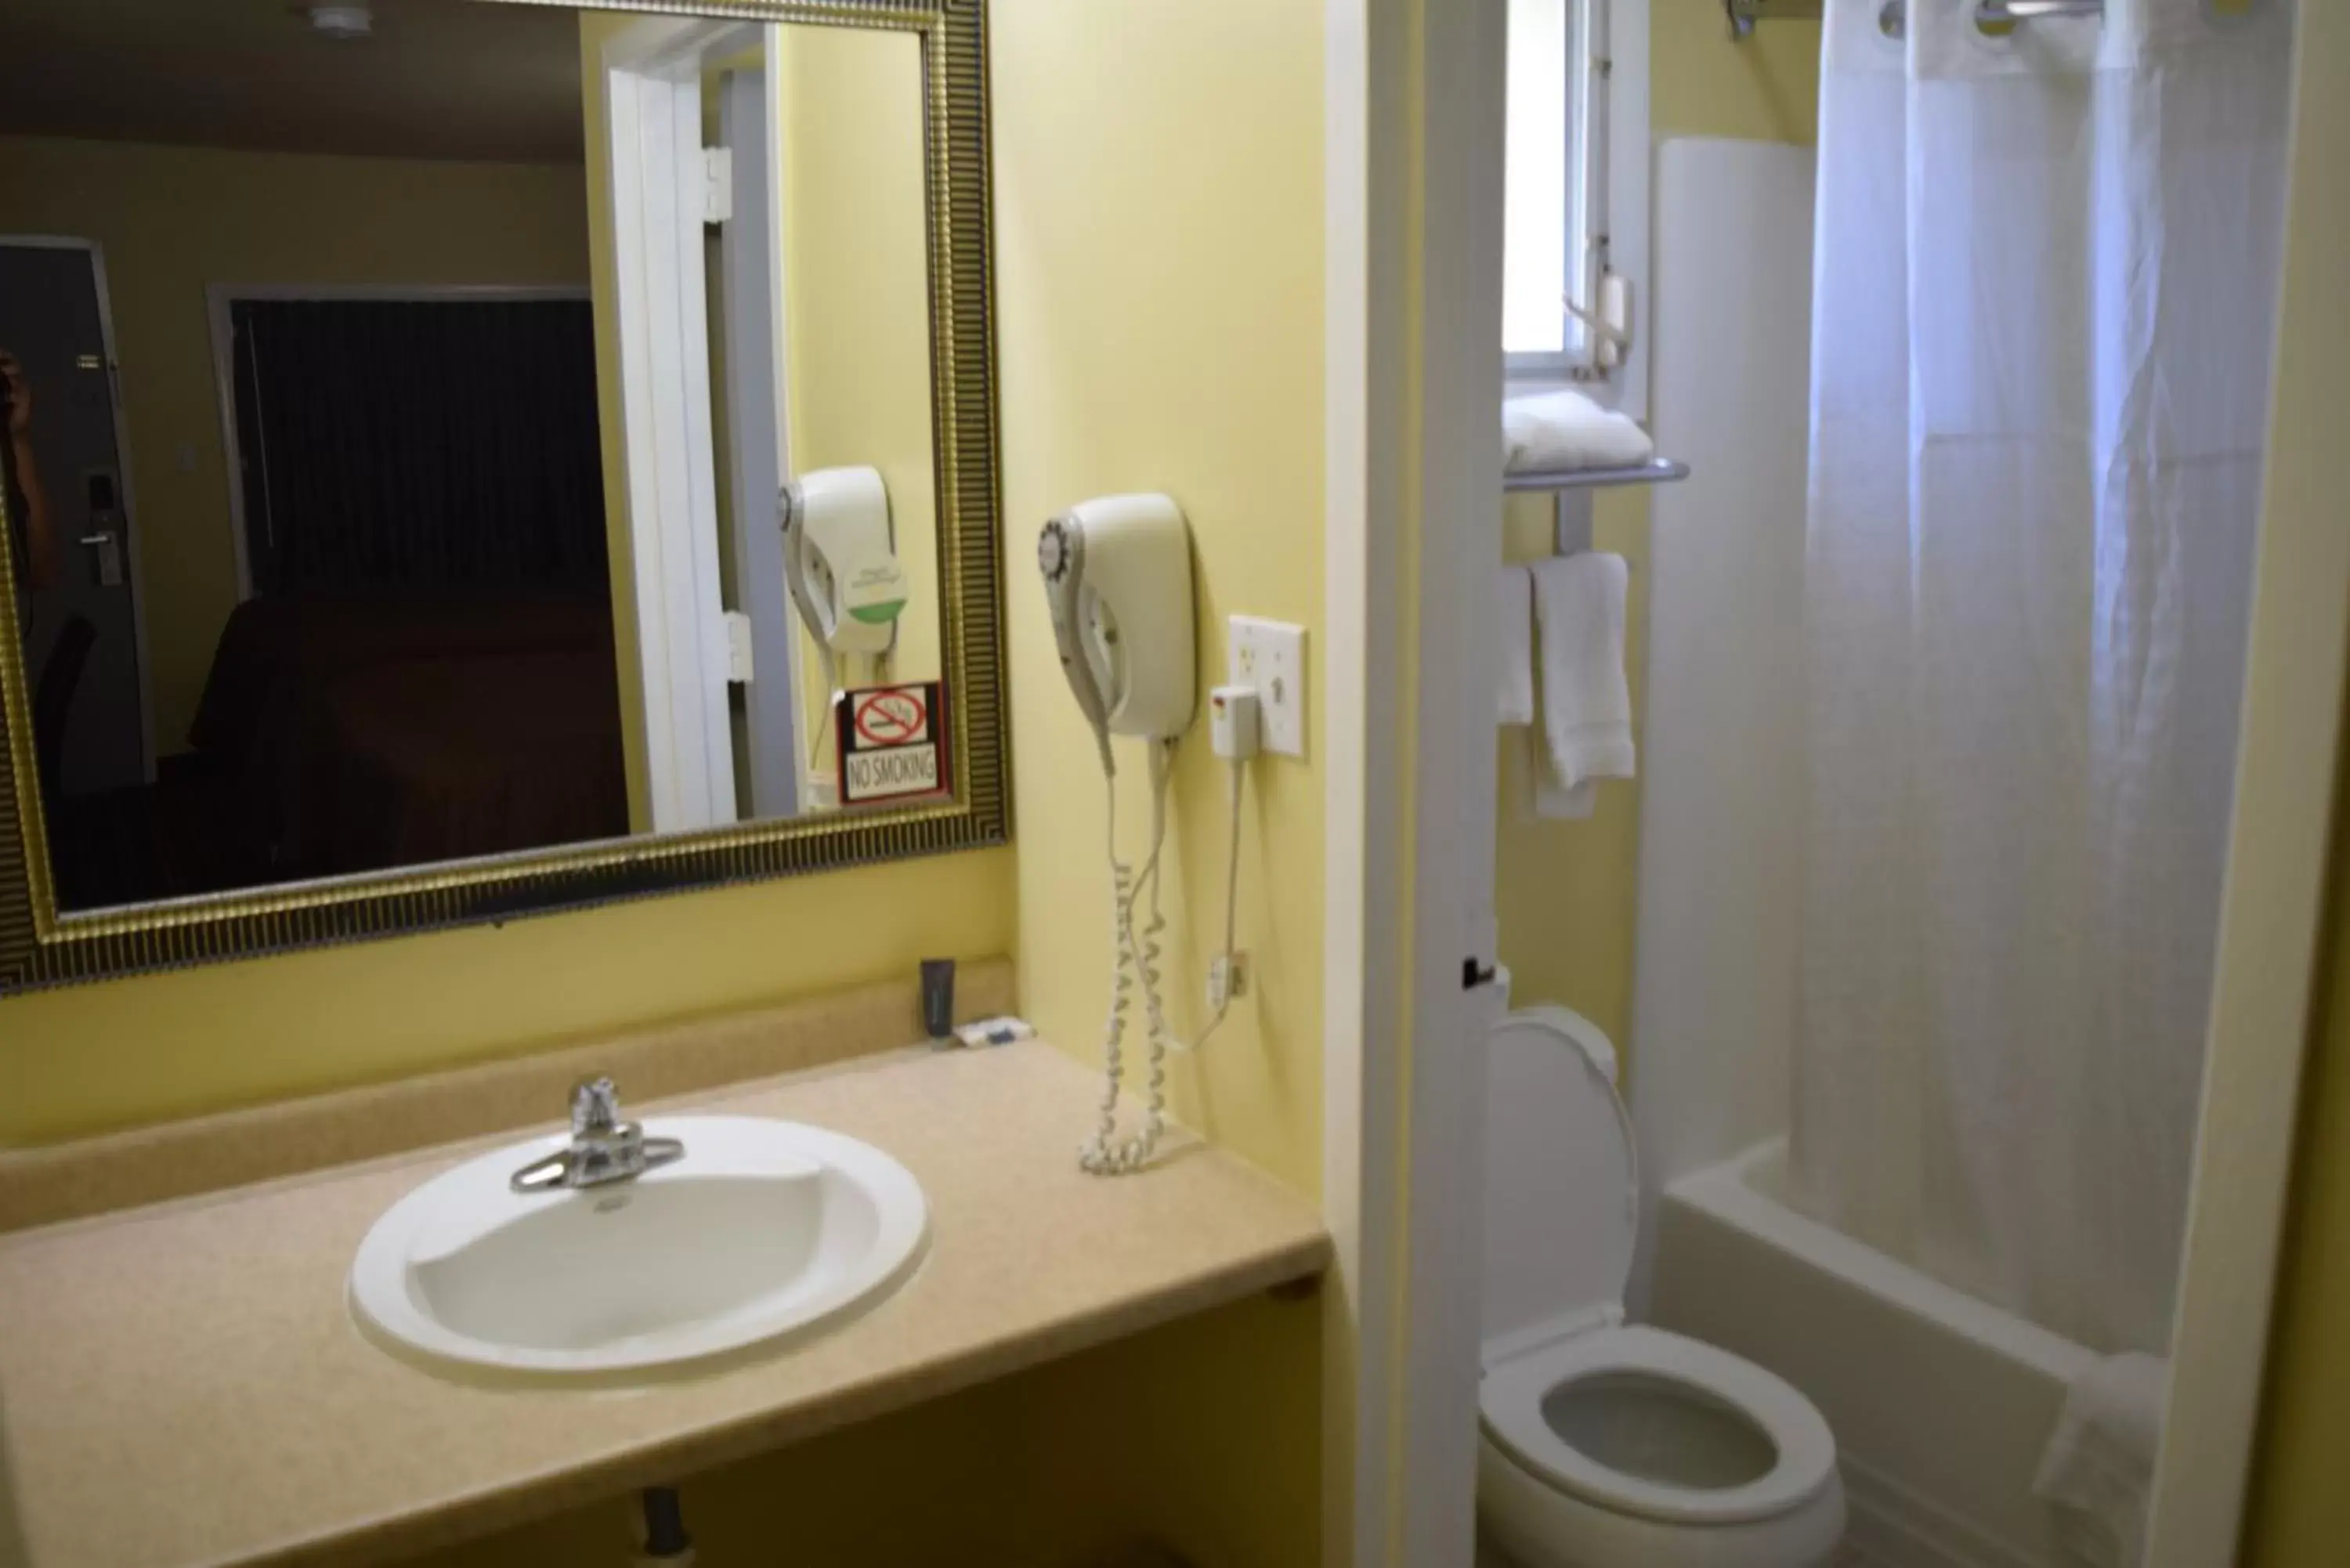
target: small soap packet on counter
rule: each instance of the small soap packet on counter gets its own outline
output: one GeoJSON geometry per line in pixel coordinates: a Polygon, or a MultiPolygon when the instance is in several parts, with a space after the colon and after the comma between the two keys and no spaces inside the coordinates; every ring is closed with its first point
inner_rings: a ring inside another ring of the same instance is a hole
{"type": "Polygon", "coordinates": [[[954,1031],[955,1041],[965,1048],[979,1048],[1002,1045],[1034,1037],[1035,1031],[1026,1022],[1014,1016],[1003,1015],[957,1026],[954,1031]]]}

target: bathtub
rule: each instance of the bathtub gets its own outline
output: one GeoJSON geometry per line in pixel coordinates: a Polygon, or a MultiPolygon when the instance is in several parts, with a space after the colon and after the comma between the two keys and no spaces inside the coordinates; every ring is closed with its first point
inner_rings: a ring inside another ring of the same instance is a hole
{"type": "Polygon", "coordinates": [[[2071,1383],[2095,1357],[2091,1350],[1951,1288],[1798,1213],[1783,1204],[1785,1142],[1778,1138],[1668,1184],[1659,1216],[1650,1317],[1661,1325],[1728,1348],[1786,1377],[1818,1405],[1835,1433],[1851,1510],[1847,1557],[1884,1568],[2053,1568],[2059,1563],[2049,1508],[2031,1495],[2031,1481],[2071,1383]]]}

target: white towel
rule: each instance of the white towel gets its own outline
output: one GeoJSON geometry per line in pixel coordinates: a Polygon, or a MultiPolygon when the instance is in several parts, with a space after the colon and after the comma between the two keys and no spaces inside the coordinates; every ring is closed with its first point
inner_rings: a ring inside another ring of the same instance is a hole
{"type": "Polygon", "coordinates": [[[1540,642],[1543,744],[1536,778],[1536,814],[1547,816],[1588,816],[1593,780],[1633,778],[1636,763],[1631,706],[1625,664],[1625,616],[1629,568],[1619,555],[1586,551],[1538,562],[1532,567],[1540,642]]]}
{"type": "Polygon", "coordinates": [[[2033,1482],[2033,1493],[2055,1505],[2056,1533],[2066,1562],[2085,1568],[2136,1568],[2141,1560],[2151,1482],[2161,1437],[2168,1362],[2142,1353],[2126,1353],[2099,1359],[2074,1380],[2033,1482]]]}
{"type": "Polygon", "coordinates": [[[1590,468],[1627,466],[1648,462],[1654,451],[1652,439],[1627,415],[1601,408],[1579,391],[1566,390],[1506,400],[1503,410],[1504,467],[1509,472],[1568,471],[1590,468]]]}
{"type": "Polygon", "coordinates": [[[1496,611],[1499,629],[1498,722],[1503,725],[1530,725],[1534,718],[1532,579],[1528,566],[1505,565],[1499,573],[1496,611]]]}
{"type": "Polygon", "coordinates": [[[1571,788],[1558,784],[1553,774],[1538,733],[1531,741],[1529,764],[1531,790],[1530,810],[1535,818],[1549,820],[1586,820],[1594,815],[1596,805],[1596,783],[1590,780],[1571,788]]]}

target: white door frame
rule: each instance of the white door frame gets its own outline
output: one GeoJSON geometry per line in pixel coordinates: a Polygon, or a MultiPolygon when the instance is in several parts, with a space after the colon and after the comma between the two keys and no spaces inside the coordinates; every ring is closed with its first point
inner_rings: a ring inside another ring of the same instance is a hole
{"type": "Polygon", "coordinates": [[[2236,1560],[2260,1417],[2283,1225],[2291,1193],[2303,1062],[2325,966],[2324,916],[2345,686],[2350,661],[2350,539],[2339,491],[2339,410],[2350,401],[2350,310],[2337,295],[2343,243],[2322,246],[2315,236],[2350,234],[2350,195],[2337,171],[2350,118],[2328,91],[2350,56],[2350,22],[2335,6],[2303,7],[2296,49],[2288,259],[2282,287],[2233,821],[2184,1260],[2173,1339],[2169,1409],[2154,1485],[2146,1568],[2199,1568],[2236,1560]]]}
{"type": "Polygon", "coordinates": [[[609,142],[610,207],[623,434],[622,464],[631,544],[632,584],[640,667],[650,830],[663,833],[731,825],[737,821],[729,680],[732,668],[720,566],[706,301],[702,72],[710,55],[764,41],[763,26],[694,17],[653,17],[636,22],[603,44],[600,73],[609,142]]]}
{"type": "Polygon", "coordinates": [[[1491,688],[1490,586],[1501,561],[1499,465],[1503,9],[1500,0],[1436,5],[1405,0],[1334,0],[1326,12],[1326,910],[1324,1198],[1338,1260],[1326,1322],[1326,1563],[1351,1568],[1434,1568],[1468,1563],[1473,1542],[1482,1261],[1482,1034],[1496,997],[1492,985],[1464,986],[1464,966],[1491,967],[1494,745],[1489,710],[1453,699],[1491,688]]]}
{"type": "Polygon", "coordinates": [[[238,598],[240,604],[255,597],[243,486],[242,434],[237,423],[234,393],[234,304],[242,300],[286,301],[369,301],[437,303],[474,301],[588,300],[590,290],[579,286],[263,284],[213,283],[206,286],[207,315],[225,472],[238,598]]]}
{"type": "Polygon", "coordinates": [[[729,151],[733,195],[720,246],[728,389],[731,514],[736,610],[748,619],[754,659],[744,694],[745,775],[752,789],[746,813],[762,817],[795,816],[811,795],[807,744],[803,733],[799,619],[786,584],[776,502],[782,483],[795,472],[790,448],[784,219],[788,196],[782,179],[783,108],[777,51],[770,38],[760,73],[729,72],[719,118],[720,140],[729,151]],[[764,352],[743,352],[750,345],[765,345],[764,352]]]}
{"type": "Polygon", "coordinates": [[[151,784],[157,775],[157,753],[150,644],[145,624],[148,605],[142,563],[142,521],[136,500],[133,467],[103,248],[97,240],[75,236],[39,234],[0,234],[0,244],[27,248],[83,250],[88,254],[92,269],[112,417],[119,493],[126,523],[127,569],[132,597],[131,622],[140,712],[139,727],[143,778],[151,784]]]}

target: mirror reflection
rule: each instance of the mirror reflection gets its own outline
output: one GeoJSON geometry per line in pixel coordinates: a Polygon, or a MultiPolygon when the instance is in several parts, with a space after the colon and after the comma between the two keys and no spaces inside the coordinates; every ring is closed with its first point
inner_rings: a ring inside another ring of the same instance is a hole
{"type": "Polygon", "coordinates": [[[286,6],[283,0],[17,0],[0,25],[0,356],[12,594],[0,610],[24,651],[41,799],[60,908],[73,911],[951,794],[937,540],[922,93],[918,40],[906,34],[446,0],[286,6]]]}

